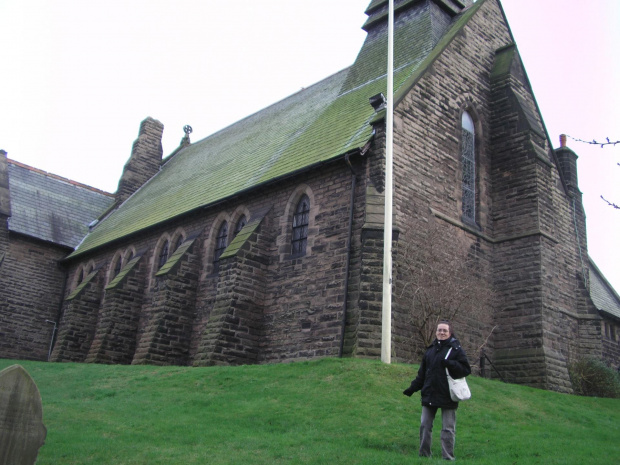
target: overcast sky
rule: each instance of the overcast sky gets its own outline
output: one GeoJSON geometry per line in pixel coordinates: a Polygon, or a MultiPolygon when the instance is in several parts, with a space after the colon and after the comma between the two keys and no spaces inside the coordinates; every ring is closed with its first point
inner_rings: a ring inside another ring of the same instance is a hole
{"type": "MultiPolygon", "coordinates": [[[[2,35],[0,42],[0,148],[6,150],[9,158],[113,193],[142,121],[148,115],[164,123],[164,156],[173,151],[182,139],[184,124],[192,125],[194,142],[352,64],[366,35],[361,29],[369,0],[78,0],[0,0],[2,35]]],[[[503,0],[503,5],[552,141],[557,147],[560,132],[578,139],[620,139],[620,61],[616,53],[620,38],[620,2],[616,0],[503,0]]],[[[620,205],[620,146],[601,148],[569,140],[569,146],[579,154],[579,179],[587,215],[589,253],[616,289],[620,291],[620,212],[603,203],[600,194],[620,205]]]]}

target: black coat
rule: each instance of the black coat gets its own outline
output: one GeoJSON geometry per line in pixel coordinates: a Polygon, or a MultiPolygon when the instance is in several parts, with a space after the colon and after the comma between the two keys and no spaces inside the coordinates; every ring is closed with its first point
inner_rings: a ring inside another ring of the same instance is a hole
{"type": "Polygon", "coordinates": [[[422,405],[426,406],[446,408],[457,408],[459,403],[451,400],[445,368],[448,368],[450,375],[454,378],[461,378],[471,374],[471,369],[467,357],[458,340],[453,337],[444,341],[435,340],[433,344],[427,348],[422,360],[417,376],[412,382],[409,388],[403,392],[410,397],[414,392],[421,391],[421,397],[422,405]],[[452,350],[448,359],[444,361],[450,347],[452,350]]]}

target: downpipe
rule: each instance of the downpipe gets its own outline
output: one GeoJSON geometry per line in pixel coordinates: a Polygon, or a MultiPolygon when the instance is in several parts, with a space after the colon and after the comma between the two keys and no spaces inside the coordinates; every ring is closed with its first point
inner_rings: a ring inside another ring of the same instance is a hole
{"type": "Polygon", "coordinates": [[[352,174],[351,177],[351,189],[350,204],[349,219],[348,232],[347,249],[345,269],[344,296],[340,341],[339,358],[343,358],[346,325],[349,279],[349,268],[352,244],[352,227],[354,212],[354,201],[356,186],[356,174],[349,159],[351,154],[347,153],[345,156],[345,160],[352,174]]]}

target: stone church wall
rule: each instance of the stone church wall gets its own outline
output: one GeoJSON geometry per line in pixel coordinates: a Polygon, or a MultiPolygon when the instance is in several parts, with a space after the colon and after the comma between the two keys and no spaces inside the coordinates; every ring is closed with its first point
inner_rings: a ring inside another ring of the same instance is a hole
{"type": "Polygon", "coordinates": [[[70,265],[68,297],[77,290],[76,276],[89,263],[95,263],[99,270],[96,278],[64,304],[59,337],[53,356],[54,360],[94,361],[104,363],[200,364],[269,362],[339,354],[343,319],[344,290],[351,179],[351,173],[344,160],[304,178],[302,183],[296,180],[266,188],[259,193],[205,214],[195,215],[138,236],[133,240],[82,258],[70,265]],[[242,212],[253,215],[257,212],[266,212],[256,235],[232,258],[223,260],[217,273],[213,272],[213,252],[217,232],[223,220],[228,220],[230,231],[242,212]],[[294,209],[302,193],[311,198],[309,238],[306,256],[294,258],[290,254],[290,231],[294,209]],[[163,236],[173,243],[180,232],[201,231],[175,268],[158,278],[156,264],[163,236]],[[105,289],[110,283],[113,258],[120,253],[125,255],[129,248],[144,251],[140,266],[124,277],[124,282],[112,289],[105,289]],[[214,331],[214,320],[226,315],[214,341],[204,340],[205,333],[214,331]],[[124,338],[111,328],[115,327],[125,329],[124,338]],[[229,357],[232,352],[244,355],[234,361],[229,357]],[[203,352],[210,347],[220,358],[203,352]],[[240,279],[232,270],[242,273],[244,280],[240,279]],[[135,350],[132,355],[132,336],[135,350]]]}
{"type": "MultiPolygon", "coordinates": [[[[490,78],[495,50],[510,41],[499,11],[492,1],[487,3],[437,59],[396,108],[394,149],[395,169],[395,203],[396,221],[401,231],[396,259],[399,271],[394,298],[395,354],[398,360],[417,361],[420,355],[413,351],[407,324],[411,303],[407,290],[411,280],[406,264],[407,254],[415,253],[416,248],[429,246],[425,243],[431,230],[440,236],[436,239],[451,244],[459,244],[462,252],[475,260],[478,271],[471,276],[473,286],[486,288],[489,295],[493,293],[491,277],[494,244],[489,240],[494,234],[491,194],[492,185],[490,175],[492,164],[490,120],[490,78]],[[476,224],[467,223],[462,217],[460,144],[461,134],[461,113],[466,110],[474,118],[476,127],[477,185],[476,224]]],[[[455,321],[458,335],[473,363],[477,363],[477,351],[491,335],[492,307],[480,311],[486,315],[486,322],[477,315],[460,314],[455,321]]],[[[493,345],[487,345],[487,352],[492,353],[493,345]]]]}
{"type": "Polygon", "coordinates": [[[51,356],[52,361],[84,362],[89,352],[97,330],[98,316],[103,294],[104,277],[100,265],[94,268],[88,265],[88,273],[75,289],[69,294],[63,304],[63,313],[60,320],[57,338],[51,356]]]}
{"type": "MultiPolygon", "coordinates": [[[[449,252],[468,258],[470,265],[464,272],[471,288],[484,295],[479,306],[455,316],[456,331],[476,370],[483,350],[506,380],[570,393],[567,365],[577,356],[617,356],[617,340],[601,344],[601,322],[588,294],[585,220],[572,155],[564,150],[553,152],[518,55],[497,2],[487,1],[435,60],[396,106],[394,142],[394,268],[392,357],[397,361],[418,362],[420,347],[414,343],[411,309],[413,272],[408,266],[409,255],[428,247],[429,236],[446,253],[433,264],[449,275],[454,265],[449,252]],[[464,217],[462,200],[461,119],[464,110],[475,120],[476,212],[474,220],[464,217]]],[[[385,125],[379,120],[369,151],[298,175],[149,230],[70,262],[68,286],[53,360],[194,365],[264,363],[343,355],[374,357],[380,356],[383,255],[383,206],[385,162],[385,125]],[[291,255],[291,226],[295,207],[304,194],[310,198],[308,249],[303,257],[291,255]],[[234,224],[244,214],[253,226],[234,251],[223,255],[217,267],[213,263],[217,233],[224,221],[228,221],[230,244],[234,224]],[[179,236],[192,241],[163,274],[157,264],[160,251],[166,241],[173,245],[179,236]],[[134,268],[114,284],[111,271],[117,255],[127,256],[128,250],[141,251],[134,268]],[[87,283],[78,285],[76,277],[95,263],[87,283]]],[[[140,172],[141,152],[154,152],[152,160],[158,160],[158,146],[148,141],[132,164],[140,172]]],[[[162,135],[158,124],[153,121],[142,132],[162,135]]],[[[126,181],[147,179],[133,174],[126,181]]]]}
{"type": "Polygon", "coordinates": [[[457,317],[458,334],[475,365],[482,345],[508,380],[534,386],[570,392],[567,365],[576,354],[600,354],[600,325],[583,280],[581,257],[587,257],[584,217],[577,188],[573,192],[560,177],[535,103],[515,49],[513,53],[501,13],[495,2],[487,2],[419,80],[395,111],[395,206],[396,222],[401,232],[395,258],[399,271],[393,303],[394,355],[401,360],[415,360],[407,333],[409,299],[406,290],[408,279],[404,255],[414,247],[424,247],[424,230],[440,228],[442,240],[461,245],[477,263],[472,285],[486,287],[493,303],[487,307],[487,319],[464,315],[457,317]],[[476,130],[476,225],[464,219],[461,213],[460,120],[462,111],[467,111],[474,119],[476,130]]]}
{"type": "Polygon", "coordinates": [[[65,279],[65,273],[59,266],[59,262],[67,253],[66,249],[13,233],[9,233],[6,228],[6,218],[0,215],[0,281],[2,285],[0,289],[0,357],[34,360],[47,360],[50,346],[62,299],[62,291],[65,279]]]}
{"type": "Polygon", "coordinates": [[[137,266],[133,267],[126,277],[115,286],[106,286],[105,295],[100,307],[96,332],[85,362],[90,363],[105,363],[128,364],[132,361],[136,348],[137,332],[144,291],[144,257],[140,256],[137,266]]]}
{"type": "Polygon", "coordinates": [[[619,370],[620,370],[620,364],[617,363],[620,359],[620,324],[616,321],[606,321],[602,330],[603,334],[603,360],[607,363],[619,370]]]}
{"type": "Polygon", "coordinates": [[[302,190],[282,192],[277,195],[285,195],[274,206],[270,215],[274,220],[277,254],[272,261],[267,276],[267,289],[265,295],[265,331],[261,350],[264,361],[273,361],[309,358],[320,356],[335,356],[339,355],[345,297],[344,293],[351,189],[351,172],[343,160],[334,168],[321,170],[305,181],[307,188],[303,190],[310,198],[311,206],[308,244],[306,257],[295,258],[290,255],[291,224],[293,211],[302,190]]]}

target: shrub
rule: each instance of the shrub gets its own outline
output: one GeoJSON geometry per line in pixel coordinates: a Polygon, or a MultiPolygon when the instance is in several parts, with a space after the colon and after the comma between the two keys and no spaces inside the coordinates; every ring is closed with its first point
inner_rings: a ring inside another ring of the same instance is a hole
{"type": "Polygon", "coordinates": [[[620,398],[620,376],[617,372],[600,360],[590,359],[580,359],[569,365],[569,373],[574,392],[578,395],[595,397],[620,398]]]}

